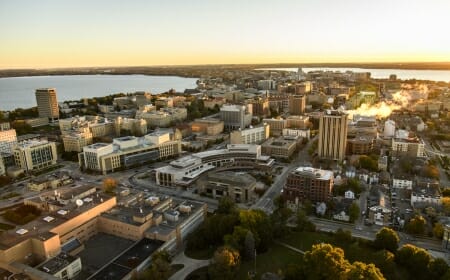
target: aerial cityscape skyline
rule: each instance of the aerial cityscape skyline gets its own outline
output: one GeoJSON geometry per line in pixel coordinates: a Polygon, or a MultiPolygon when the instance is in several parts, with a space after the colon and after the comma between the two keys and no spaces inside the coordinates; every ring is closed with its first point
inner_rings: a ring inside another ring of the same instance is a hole
{"type": "Polygon", "coordinates": [[[2,43],[0,47],[0,68],[38,68],[61,67],[103,66],[180,65],[252,63],[358,62],[450,62],[450,38],[439,33],[446,24],[446,14],[450,7],[449,1],[433,1],[433,6],[424,1],[357,1],[353,0],[339,1],[282,1],[275,4],[268,1],[247,1],[238,5],[231,1],[169,1],[165,2],[133,1],[129,5],[119,1],[93,1],[88,4],[76,1],[31,1],[22,0],[0,2],[0,19],[2,43]]]}

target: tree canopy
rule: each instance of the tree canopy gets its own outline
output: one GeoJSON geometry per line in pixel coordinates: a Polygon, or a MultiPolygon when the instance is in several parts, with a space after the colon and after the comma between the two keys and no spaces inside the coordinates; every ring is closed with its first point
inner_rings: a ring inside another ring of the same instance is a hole
{"type": "Polygon", "coordinates": [[[376,235],[376,237],[374,241],[374,246],[379,249],[385,249],[391,252],[396,252],[398,245],[400,239],[395,231],[389,228],[385,227],[383,227],[376,235]]]}

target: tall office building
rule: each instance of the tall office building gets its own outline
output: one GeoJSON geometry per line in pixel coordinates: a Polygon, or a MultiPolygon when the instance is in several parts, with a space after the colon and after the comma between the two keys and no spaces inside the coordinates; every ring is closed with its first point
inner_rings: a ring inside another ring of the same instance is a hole
{"type": "Polygon", "coordinates": [[[292,115],[301,115],[305,112],[306,100],[305,96],[303,95],[290,95],[289,98],[289,113],[292,115]]]}
{"type": "Polygon", "coordinates": [[[232,130],[239,129],[243,129],[251,123],[252,114],[246,112],[246,107],[241,105],[223,105],[220,110],[220,118],[224,123],[225,129],[232,130]]]}
{"type": "Polygon", "coordinates": [[[46,140],[38,140],[34,139],[32,140],[24,141],[15,146],[13,150],[16,166],[28,171],[43,169],[56,164],[57,158],[56,146],[55,142],[49,142],[46,140]]]}
{"type": "Polygon", "coordinates": [[[336,160],[340,161],[344,159],[346,149],[347,129],[347,123],[348,115],[342,112],[335,110],[327,110],[324,115],[320,116],[319,131],[319,136],[318,153],[319,157],[327,159],[336,160]]]}
{"type": "Polygon", "coordinates": [[[35,96],[36,94],[36,99],[39,115],[39,117],[46,117],[52,120],[59,119],[59,111],[57,99],[56,94],[56,90],[53,88],[42,88],[40,89],[36,89],[35,96]]]}

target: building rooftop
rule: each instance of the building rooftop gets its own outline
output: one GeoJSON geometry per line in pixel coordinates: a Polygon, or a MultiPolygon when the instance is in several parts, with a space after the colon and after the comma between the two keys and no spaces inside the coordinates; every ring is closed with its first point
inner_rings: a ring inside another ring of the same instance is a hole
{"type": "Polygon", "coordinates": [[[230,183],[237,186],[246,187],[251,187],[255,182],[256,184],[256,179],[247,173],[241,172],[223,171],[225,172],[219,172],[209,173],[208,176],[208,181],[217,181],[226,183],[230,183]]]}
{"type": "Polygon", "coordinates": [[[77,259],[77,258],[72,256],[65,253],[60,253],[55,257],[50,259],[36,267],[37,269],[45,272],[52,275],[60,271],[66,267],[71,263],[77,259]]]}
{"type": "Polygon", "coordinates": [[[322,180],[329,180],[334,178],[333,172],[329,170],[318,169],[310,167],[300,167],[291,172],[300,175],[312,177],[322,180]]]}

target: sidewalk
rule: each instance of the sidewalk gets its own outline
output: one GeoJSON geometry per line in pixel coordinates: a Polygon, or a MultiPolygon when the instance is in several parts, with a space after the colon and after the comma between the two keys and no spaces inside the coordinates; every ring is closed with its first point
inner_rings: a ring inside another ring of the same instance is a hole
{"type": "Polygon", "coordinates": [[[190,258],[186,256],[185,255],[183,251],[182,253],[178,254],[173,260],[171,264],[183,264],[184,266],[183,268],[169,278],[169,280],[182,280],[186,278],[190,273],[199,268],[206,266],[210,264],[210,260],[199,260],[190,258]]]}

